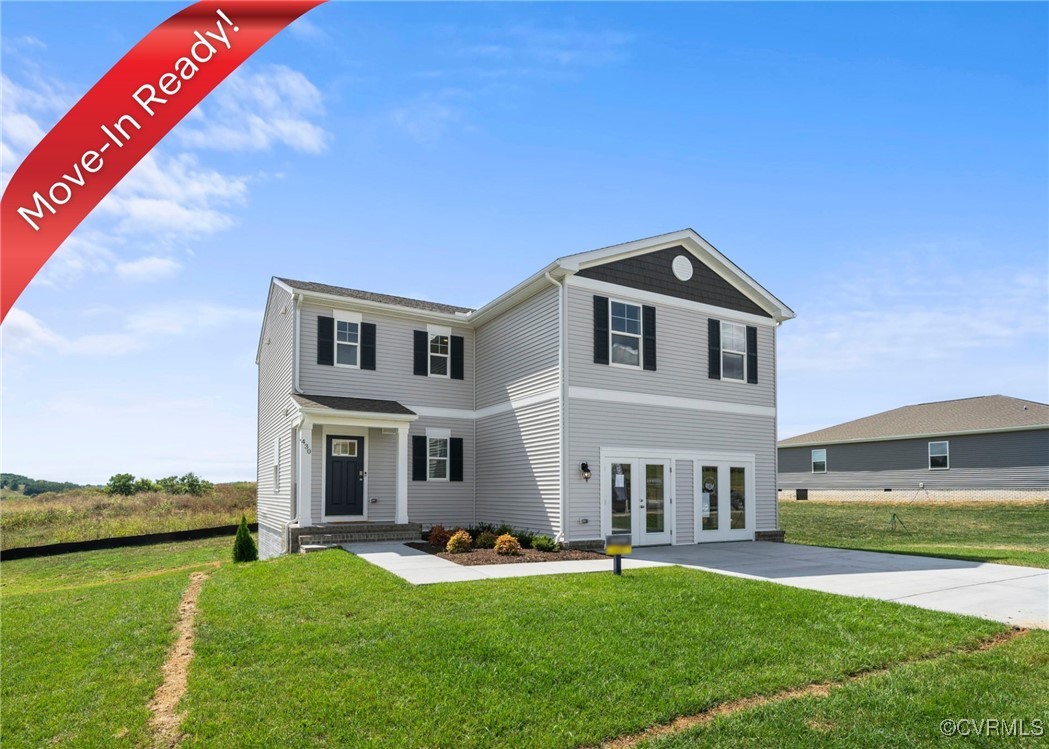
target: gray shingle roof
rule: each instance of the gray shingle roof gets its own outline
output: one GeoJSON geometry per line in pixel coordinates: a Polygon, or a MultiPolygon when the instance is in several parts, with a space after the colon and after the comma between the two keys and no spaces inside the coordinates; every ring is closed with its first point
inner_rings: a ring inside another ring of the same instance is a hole
{"type": "Polygon", "coordinates": [[[301,406],[308,408],[315,408],[319,407],[335,410],[368,413],[402,415],[415,416],[414,412],[395,401],[367,399],[347,397],[300,394],[292,394],[293,399],[301,406]]]}
{"type": "Polygon", "coordinates": [[[452,314],[457,313],[469,313],[474,309],[427,301],[329,285],[320,283],[294,280],[285,278],[276,279],[295,289],[320,293],[415,309],[452,314]]]}
{"type": "Polygon", "coordinates": [[[1049,428],[1049,405],[1000,395],[993,395],[956,400],[910,405],[783,440],[778,443],[780,447],[813,444],[871,440],[920,435],[950,434],[971,431],[1043,426],[1049,428]]]}

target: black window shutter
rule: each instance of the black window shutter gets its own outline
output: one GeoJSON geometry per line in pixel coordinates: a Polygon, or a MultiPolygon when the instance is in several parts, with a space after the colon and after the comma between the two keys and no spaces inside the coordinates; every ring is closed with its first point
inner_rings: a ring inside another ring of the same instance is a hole
{"type": "Polygon", "coordinates": [[[416,330],[414,333],[414,375],[428,376],[429,371],[428,362],[428,349],[429,337],[427,331],[422,331],[416,330]]]}
{"type": "Polygon", "coordinates": [[[747,365],[747,382],[753,384],[758,384],[758,356],[757,329],[753,326],[746,326],[746,347],[747,351],[746,355],[747,365]]]}
{"type": "Polygon", "coordinates": [[[334,366],[334,317],[318,316],[317,331],[317,365],[334,366]]]}
{"type": "Polygon", "coordinates": [[[650,306],[642,306],[643,369],[653,371],[657,370],[656,361],[656,311],[654,307],[650,306]]]}
{"type": "Polygon", "coordinates": [[[715,319],[708,319],[708,377],[711,379],[721,379],[721,356],[720,333],[720,321],[715,319]]]}
{"type": "Polygon", "coordinates": [[[450,341],[450,375],[451,379],[464,380],[464,338],[460,336],[451,336],[450,341]]]}
{"type": "Polygon", "coordinates": [[[360,357],[361,368],[365,370],[376,370],[376,326],[372,323],[361,323],[361,359],[360,357]]]}
{"type": "Polygon", "coordinates": [[[426,481],[428,472],[427,469],[427,438],[424,436],[412,436],[412,481],[426,481]]]}
{"type": "Polygon", "coordinates": [[[463,482],[463,438],[450,438],[449,443],[449,481],[463,482]]]}
{"type": "Polygon", "coordinates": [[[593,296],[593,311],[594,321],[593,325],[594,343],[594,350],[593,359],[595,364],[609,364],[609,306],[607,297],[593,296]]]}

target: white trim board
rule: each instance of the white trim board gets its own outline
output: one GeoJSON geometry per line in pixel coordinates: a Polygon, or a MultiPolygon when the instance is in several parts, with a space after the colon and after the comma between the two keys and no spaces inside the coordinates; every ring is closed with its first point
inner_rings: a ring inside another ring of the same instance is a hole
{"type": "Polygon", "coordinates": [[[543,403],[559,400],[560,394],[559,388],[553,388],[531,395],[506,401],[475,410],[405,405],[421,417],[448,418],[467,420],[477,420],[543,403]]]}
{"type": "Polygon", "coordinates": [[[746,415],[776,417],[776,407],[667,396],[636,392],[602,389],[577,386],[569,386],[568,391],[569,399],[598,401],[712,412],[746,415]]]}
{"type": "Polygon", "coordinates": [[[565,279],[567,286],[601,293],[605,295],[620,297],[621,302],[625,296],[632,301],[645,302],[655,305],[680,308],[692,312],[698,312],[708,316],[727,321],[772,328],[779,325],[774,319],[680,298],[611,283],[585,277],[571,276],[565,279]]]}

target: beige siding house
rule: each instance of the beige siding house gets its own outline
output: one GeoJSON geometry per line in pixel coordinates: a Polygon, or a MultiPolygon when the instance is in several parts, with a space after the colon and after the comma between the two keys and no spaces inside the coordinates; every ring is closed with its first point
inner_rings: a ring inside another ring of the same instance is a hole
{"type": "Polygon", "coordinates": [[[506,524],[551,534],[568,544],[595,544],[612,532],[630,534],[637,546],[780,537],[776,509],[776,327],[794,313],[692,230],[682,231],[561,258],[478,310],[283,278],[272,280],[259,345],[259,537],[264,558],[295,551],[303,544],[372,539],[410,539],[431,525],[506,524]]]}

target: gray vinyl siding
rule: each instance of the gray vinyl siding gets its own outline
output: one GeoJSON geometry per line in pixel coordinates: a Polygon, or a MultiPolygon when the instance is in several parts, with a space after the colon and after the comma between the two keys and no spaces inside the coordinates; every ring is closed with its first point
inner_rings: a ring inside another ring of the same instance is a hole
{"type": "Polygon", "coordinates": [[[476,368],[477,384],[476,407],[480,409],[512,399],[521,398],[559,388],[558,356],[558,340],[559,291],[552,286],[547,290],[539,293],[477,329],[476,336],[476,368]]]}
{"type": "Polygon", "coordinates": [[[555,534],[560,531],[559,442],[559,400],[546,402],[480,419],[477,423],[477,522],[507,523],[516,527],[555,534]]]}
{"type": "Polygon", "coordinates": [[[292,462],[292,428],[284,410],[291,405],[294,310],[291,294],[274,285],[270,289],[269,303],[265,313],[258,364],[257,461],[257,514],[260,527],[259,534],[260,555],[266,559],[283,553],[282,534],[284,526],[293,516],[292,497],[294,476],[292,462]],[[273,439],[280,436],[280,455],[279,476],[273,469],[273,439]]]}
{"type": "MultiPolygon", "coordinates": [[[[466,326],[451,326],[452,334],[464,337],[464,380],[413,375],[413,331],[426,329],[426,322],[361,309],[362,321],[376,324],[376,370],[366,370],[317,364],[317,316],[332,316],[334,308],[305,302],[302,306],[300,329],[301,334],[300,387],[303,393],[398,401],[407,407],[422,406],[472,410],[474,406],[474,332],[466,326]]],[[[353,309],[352,304],[346,304],[345,309],[353,309]]]]}
{"type": "Polygon", "coordinates": [[[481,409],[517,399],[546,394],[552,399],[489,416],[477,420],[477,521],[503,523],[548,533],[560,531],[560,464],[559,291],[551,286],[483,325],[476,332],[477,360],[477,408],[481,409]]]}
{"type": "Polygon", "coordinates": [[[635,448],[639,451],[715,451],[755,454],[756,530],[777,530],[774,417],[690,411],[671,408],[569,399],[568,403],[568,429],[566,461],[567,505],[567,536],[572,541],[600,538],[601,524],[601,483],[599,451],[602,447],[635,448]],[[586,461],[595,471],[588,483],[572,467],[586,461]]]}
{"type": "Polygon", "coordinates": [[[689,544],[695,542],[694,514],[694,465],[692,460],[676,460],[674,465],[676,504],[676,542],[680,544],[689,544]]]}
{"type": "Polygon", "coordinates": [[[858,443],[845,443],[814,447],[792,447],[779,449],[779,482],[782,489],[917,489],[920,482],[927,488],[1049,488],[1049,430],[1037,430],[858,443]],[[929,470],[928,465],[928,442],[949,441],[950,470],[929,470]],[[811,450],[826,448],[828,473],[815,474],[811,473],[811,450]]]}
{"type": "MultiPolygon", "coordinates": [[[[567,339],[567,372],[569,385],[754,405],[775,406],[775,388],[774,327],[757,325],[759,382],[755,384],[708,379],[707,314],[656,303],[657,371],[631,369],[593,363],[593,291],[569,286],[567,301],[568,332],[567,339]]],[[[643,303],[630,295],[631,290],[624,288],[614,299],[639,304],[643,303]]]]}

